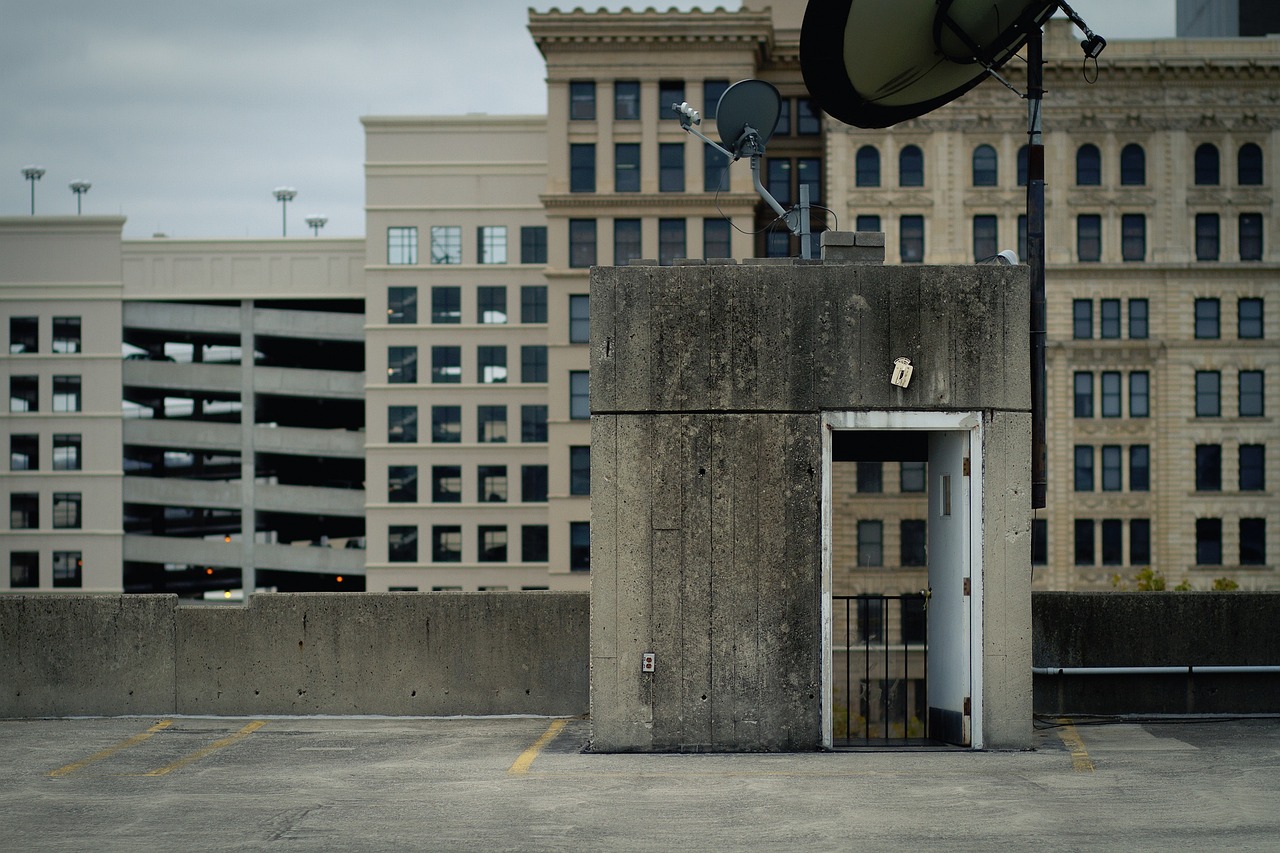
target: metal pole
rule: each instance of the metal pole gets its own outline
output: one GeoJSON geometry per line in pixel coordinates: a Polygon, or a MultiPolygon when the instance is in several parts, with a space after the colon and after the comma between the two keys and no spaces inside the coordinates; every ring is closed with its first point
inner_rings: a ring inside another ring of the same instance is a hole
{"type": "Polygon", "coordinates": [[[1033,29],[1027,42],[1028,72],[1028,102],[1027,249],[1030,283],[1030,352],[1032,425],[1032,509],[1045,508],[1047,499],[1046,392],[1046,356],[1045,220],[1044,185],[1044,150],[1041,129],[1041,109],[1043,94],[1043,32],[1038,26],[1033,29]]]}
{"type": "Polygon", "coordinates": [[[282,210],[282,237],[287,237],[287,198],[281,198],[282,210]]]}

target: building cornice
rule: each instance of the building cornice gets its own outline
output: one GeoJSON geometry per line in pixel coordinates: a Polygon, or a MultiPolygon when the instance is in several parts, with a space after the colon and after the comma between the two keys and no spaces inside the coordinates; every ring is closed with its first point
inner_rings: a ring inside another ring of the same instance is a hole
{"type": "Polygon", "coordinates": [[[692,45],[707,47],[752,45],[767,48],[773,40],[773,21],[770,11],[728,10],[721,8],[705,11],[696,8],[687,12],[674,10],[662,11],[650,7],[641,11],[626,9],[614,12],[603,9],[591,12],[578,8],[566,12],[555,8],[545,12],[529,11],[529,30],[537,47],[546,59],[549,49],[560,51],[575,49],[642,45],[647,49],[660,49],[666,45],[685,47],[692,45]]]}
{"type": "Polygon", "coordinates": [[[754,193],[647,193],[601,194],[582,193],[544,194],[539,197],[546,211],[589,212],[593,211],[625,209],[637,212],[659,210],[732,208],[736,211],[752,211],[758,200],[754,193]]]}

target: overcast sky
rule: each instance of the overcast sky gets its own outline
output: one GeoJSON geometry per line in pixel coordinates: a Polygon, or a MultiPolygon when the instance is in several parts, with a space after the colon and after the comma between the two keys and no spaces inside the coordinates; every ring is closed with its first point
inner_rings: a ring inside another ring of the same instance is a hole
{"type": "MultiPolygon", "coordinates": [[[[37,214],[74,214],[76,201],[67,184],[81,178],[93,184],[83,200],[85,214],[125,214],[125,236],[144,237],[160,231],[174,237],[279,237],[282,216],[271,189],[286,184],[298,190],[289,212],[289,235],[309,234],[302,217],[315,212],[329,217],[324,236],[363,235],[363,139],[359,117],[366,115],[544,114],[544,68],[527,30],[528,0],[126,0],[0,0],[0,215],[27,215],[31,197],[21,167],[35,163],[48,171],[36,187],[37,214]]],[[[1073,5],[1095,30],[1109,39],[1173,36],[1175,0],[1073,0],[1073,5]]],[[[583,3],[617,9],[626,3],[583,3]]],[[[738,7],[733,0],[700,5],[738,7]]]]}

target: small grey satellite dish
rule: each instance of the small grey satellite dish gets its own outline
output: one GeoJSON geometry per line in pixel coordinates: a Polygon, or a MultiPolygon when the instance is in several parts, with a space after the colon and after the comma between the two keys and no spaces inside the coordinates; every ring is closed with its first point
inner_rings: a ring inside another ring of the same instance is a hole
{"type": "Polygon", "coordinates": [[[768,142],[777,125],[781,109],[781,97],[777,89],[770,83],[757,79],[746,79],[728,86],[718,102],[716,122],[720,138],[726,148],[740,156],[743,135],[748,127],[755,131],[761,151],[768,142]]]}

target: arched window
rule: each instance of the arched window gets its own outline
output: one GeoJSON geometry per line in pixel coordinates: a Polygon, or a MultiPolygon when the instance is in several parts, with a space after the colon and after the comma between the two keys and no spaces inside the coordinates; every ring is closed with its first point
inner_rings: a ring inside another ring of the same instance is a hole
{"type": "Polygon", "coordinates": [[[900,151],[899,160],[899,185],[905,187],[918,187],[924,185],[924,161],[922,149],[915,145],[907,145],[900,151]]]}
{"type": "Polygon", "coordinates": [[[860,187],[877,187],[881,186],[880,169],[880,155],[878,149],[870,145],[864,145],[857,152],[855,162],[855,186],[860,187]]]}
{"type": "Polygon", "coordinates": [[[1100,152],[1097,146],[1090,143],[1086,143],[1078,148],[1076,158],[1076,184],[1080,186],[1097,186],[1101,184],[1101,159],[1100,152]]]}
{"type": "Polygon", "coordinates": [[[1141,145],[1130,143],[1123,148],[1120,155],[1120,184],[1126,186],[1138,186],[1145,185],[1145,152],[1141,145]]]}
{"type": "Polygon", "coordinates": [[[1238,153],[1238,184],[1243,185],[1260,185],[1264,184],[1263,175],[1263,155],[1262,150],[1257,144],[1250,142],[1241,146],[1238,153]]]}
{"type": "Polygon", "coordinates": [[[974,149],[972,160],[973,185],[979,187],[991,187],[997,185],[997,155],[995,150],[991,145],[983,144],[974,149]]]}
{"type": "Polygon", "coordinates": [[[1029,146],[1024,144],[1019,149],[1017,153],[1016,173],[1017,186],[1026,186],[1028,183],[1028,166],[1029,146]]]}
{"type": "Polygon", "coordinates": [[[1199,185],[1218,185],[1220,181],[1219,154],[1217,147],[1210,143],[1203,143],[1196,148],[1194,156],[1194,184],[1199,185]]]}

